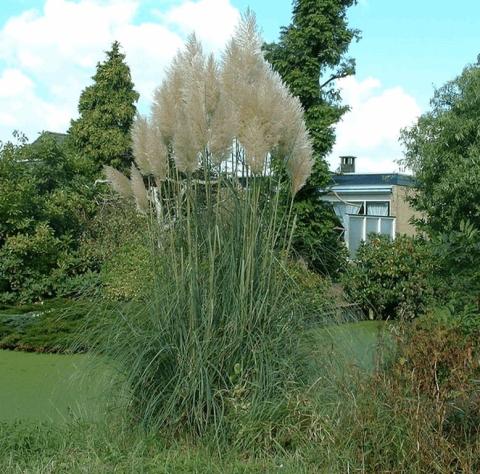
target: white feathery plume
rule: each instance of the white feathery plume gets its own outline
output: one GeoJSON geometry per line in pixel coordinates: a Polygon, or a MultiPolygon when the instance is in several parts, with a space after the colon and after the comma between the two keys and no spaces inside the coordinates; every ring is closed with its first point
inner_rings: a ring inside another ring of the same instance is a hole
{"type": "Polygon", "coordinates": [[[246,151],[247,163],[256,175],[264,169],[264,162],[269,151],[273,147],[273,143],[267,143],[265,134],[268,130],[267,124],[272,121],[271,111],[267,107],[263,107],[259,95],[266,98],[270,92],[265,81],[268,67],[263,58],[261,51],[261,40],[258,33],[254,15],[248,12],[242,19],[224,53],[222,65],[222,88],[233,112],[232,130],[246,151]]]}
{"type": "Polygon", "coordinates": [[[287,161],[287,169],[288,169],[291,181],[291,186],[292,194],[295,195],[305,184],[312,171],[313,163],[312,155],[313,153],[311,141],[304,125],[297,136],[297,139],[293,147],[291,155],[287,161]]]}
{"type": "Polygon", "coordinates": [[[132,131],[133,151],[135,161],[142,172],[146,175],[151,173],[147,150],[147,143],[149,131],[149,127],[147,119],[139,114],[138,114],[133,125],[132,131]]]}
{"type": "Polygon", "coordinates": [[[229,102],[225,99],[225,95],[221,94],[217,106],[210,123],[209,150],[212,156],[214,163],[219,164],[231,157],[233,141],[234,140],[236,119],[235,110],[231,108],[229,102]]]}
{"type": "MultiPolygon", "coordinates": [[[[254,15],[248,11],[238,26],[223,55],[222,61],[219,66],[211,54],[207,59],[194,35],[189,38],[184,49],[177,54],[167,72],[167,76],[160,88],[156,91],[151,120],[148,126],[146,145],[139,139],[135,146],[136,154],[143,157],[136,160],[142,171],[147,170],[146,156],[150,173],[161,180],[165,177],[168,169],[168,146],[172,147],[174,161],[179,171],[189,173],[199,168],[202,154],[208,149],[214,163],[218,164],[231,156],[234,139],[238,140],[245,153],[247,164],[255,175],[264,172],[267,156],[274,151],[285,159],[292,181],[292,188],[296,193],[305,182],[311,170],[311,143],[305,127],[303,110],[298,98],[293,97],[280,77],[264,59],[261,49],[262,41],[259,34],[254,15]]],[[[145,135],[145,122],[138,122],[138,137],[145,135]]]]}
{"type": "Polygon", "coordinates": [[[154,93],[154,101],[152,107],[152,121],[159,129],[166,144],[170,144],[173,140],[178,112],[178,108],[182,101],[183,76],[182,63],[182,54],[178,53],[167,71],[166,78],[161,85],[154,93]]]}
{"type": "Polygon", "coordinates": [[[214,115],[219,103],[221,91],[220,86],[219,67],[212,53],[210,54],[207,59],[204,72],[205,98],[205,107],[207,115],[209,119],[214,115]]]}
{"type": "Polygon", "coordinates": [[[281,138],[279,144],[279,151],[287,157],[291,155],[294,146],[297,140],[297,136],[305,129],[304,116],[303,108],[298,97],[292,95],[284,85],[281,96],[282,109],[277,116],[277,124],[281,131],[281,138]]]}
{"type": "Polygon", "coordinates": [[[173,143],[174,155],[174,159],[177,169],[181,172],[188,173],[192,173],[199,168],[199,153],[194,143],[193,134],[189,126],[189,122],[185,117],[183,121],[181,117],[179,117],[173,143]]]}
{"type": "Polygon", "coordinates": [[[146,213],[149,208],[149,201],[147,191],[144,184],[143,178],[141,174],[134,164],[132,162],[131,169],[131,178],[130,180],[132,193],[136,203],[137,209],[141,212],[146,213]]]}
{"type": "Polygon", "coordinates": [[[116,192],[125,198],[132,198],[132,191],[129,179],[125,175],[114,168],[110,166],[105,165],[103,169],[104,169],[104,174],[114,190],[116,192]]]}
{"type": "MultiPolygon", "coordinates": [[[[208,140],[208,118],[206,99],[206,61],[201,46],[195,36],[191,35],[187,42],[184,58],[184,83],[182,93],[182,122],[188,121],[188,127],[190,128],[193,145],[197,150],[197,152],[203,152],[207,146],[208,140]]],[[[182,127],[182,123],[177,124],[182,127]]]]}
{"type": "Polygon", "coordinates": [[[254,174],[259,175],[263,172],[266,158],[269,151],[269,146],[265,139],[265,130],[262,123],[257,117],[253,116],[247,124],[243,128],[241,136],[241,144],[245,151],[246,160],[251,169],[254,174]]]}
{"type": "Polygon", "coordinates": [[[155,177],[157,181],[162,181],[166,179],[168,172],[168,149],[163,140],[159,127],[152,124],[149,125],[146,140],[146,149],[147,159],[150,171],[150,173],[155,177]]]}

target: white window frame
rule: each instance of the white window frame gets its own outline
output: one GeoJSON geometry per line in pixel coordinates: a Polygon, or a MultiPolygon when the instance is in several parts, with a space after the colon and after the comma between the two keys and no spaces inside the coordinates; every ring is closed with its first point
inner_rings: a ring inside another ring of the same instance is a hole
{"type": "MultiPolygon", "coordinates": [[[[365,214],[356,214],[362,216],[363,215],[367,216],[367,203],[388,203],[388,215],[386,216],[378,216],[381,217],[395,217],[391,215],[391,199],[386,200],[384,199],[374,199],[354,200],[350,200],[346,199],[345,201],[354,205],[359,205],[357,204],[363,205],[364,213],[365,214]]],[[[370,216],[373,217],[378,217],[376,216],[370,216]]]]}
{"type": "Polygon", "coordinates": [[[389,237],[394,241],[396,237],[396,224],[397,218],[394,216],[376,216],[360,215],[356,215],[348,214],[348,224],[346,230],[345,228],[344,240],[347,247],[350,251],[350,218],[358,219],[361,218],[362,220],[362,232],[361,241],[366,242],[368,237],[366,227],[367,219],[377,219],[377,229],[376,234],[381,235],[388,235],[386,234],[381,234],[381,225],[382,219],[392,220],[392,231],[389,237]]]}

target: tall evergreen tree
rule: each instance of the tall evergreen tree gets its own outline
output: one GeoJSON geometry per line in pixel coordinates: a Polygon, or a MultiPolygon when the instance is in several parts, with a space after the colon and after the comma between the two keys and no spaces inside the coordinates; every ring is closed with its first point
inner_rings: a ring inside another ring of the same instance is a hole
{"type": "Polygon", "coordinates": [[[109,165],[124,170],[128,169],[133,160],[130,130],[134,120],[139,95],[134,89],[129,66],[125,63],[125,56],[120,50],[120,43],[116,41],[112,45],[111,50],[107,52],[107,59],[102,63],[98,63],[96,73],[93,77],[94,83],[84,89],[80,97],[78,109],[80,114],[78,119],[72,120],[69,132],[70,142],[74,149],[87,159],[92,161],[98,170],[104,165],[109,165]]]}
{"type": "Polygon", "coordinates": [[[346,15],[348,8],[356,4],[358,0],[293,0],[293,20],[290,25],[282,28],[279,41],[264,45],[265,56],[289,87],[293,94],[299,97],[305,110],[306,123],[313,141],[315,163],[313,172],[306,185],[295,197],[294,210],[297,215],[297,229],[293,247],[319,271],[334,271],[339,264],[339,243],[334,228],[337,223],[334,213],[319,200],[321,192],[329,186],[330,176],[325,157],[331,151],[335,141],[334,126],[349,108],[341,104],[340,92],[336,86],[335,80],[355,73],[355,61],[346,55],[351,41],[359,39],[359,31],[348,27],[346,15]]]}

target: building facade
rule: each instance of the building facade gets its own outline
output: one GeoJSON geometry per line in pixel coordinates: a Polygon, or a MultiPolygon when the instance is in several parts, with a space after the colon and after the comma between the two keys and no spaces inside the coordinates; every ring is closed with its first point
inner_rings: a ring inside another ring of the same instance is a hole
{"type": "Polygon", "coordinates": [[[321,198],[331,204],[342,225],[341,231],[351,256],[355,256],[356,252],[362,241],[366,241],[370,233],[386,235],[393,239],[398,234],[415,235],[415,229],[411,222],[414,213],[407,200],[407,195],[412,192],[415,184],[411,176],[399,173],[389,173],[369,174],[355,173],[355,157],[341,157],[340,173],[332,176],[332,183],[329,192],[321,198]]]}

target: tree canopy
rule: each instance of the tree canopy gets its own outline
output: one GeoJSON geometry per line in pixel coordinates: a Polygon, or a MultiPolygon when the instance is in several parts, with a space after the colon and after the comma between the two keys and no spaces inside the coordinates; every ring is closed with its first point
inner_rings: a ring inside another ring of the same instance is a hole
{"type": "Polygon", "coordinates": [[[120,50],[119,42],[114,42],[103,63],[98,63],[96,73],[93,77],[93,84],[85,88],[80,97],[78,108],[80,116],[77,120],[72,120],[69,132],[70,141],[74,149],[95,164],[96,169],[100,169],[104,165],[110,165],[124,170],[129,168],[132,161],[132,146],[130,132],[136,112],[136,105],[139,95],[134,89],[129,67],[125,62],[125,56],[120,50]]]}
{"type": "Polygon", "coordinates": [[[338,223],[333,211],[320,201],[319,196],[329,185],[331,177],[325,157],[331,151],[335,141],[334,126],[348,109],[341,101],[340,93],[335,80],[355,73],[355,62],[347,54],[350,43],[359,38],[359,31],[348,27],[347,18],[347,9],[356,4],[356,0],[294,0],[292,21],[290,25],[282,28],[279,41],[264,45],[264,55],[287,84],[294,95],[298,96],[305,111],[305,119],[313,143],[314,153],[314,162],[313,171],[305,186],[295,198],[294,211],[297,216],[297,227],[293,244],[295,249],[317,270],[327,272],[335,271],[342,260],[342,251],[338,236],[334,229],[338,223]]]}
{"type": "Polygon", "coordinates": [[[469,221],[480,228],[480,62],[466,67],[461,75],[436,90],[431,101],[431,110],[422,115],[414,126],[402,131],[402,140],[407,152],[402,163],[412,170],[417,182],[417,192],[411,199],[412,205],[423,214],[417,224],[430,234],[458,229],[461,221],[469,221]]]}
{"type": "Polygon", "coordinates": [[[468,65],[458,77],[436,90],[431,101],[431,110],[422,115],[415,125],[402,131],[402,140],[407,152],[402,163],[413,171],[418,186],[410,199],[412,206],[422,214],[415,224],[429,236],[441,270],[440,275],[445,283],[446,293],[455,293],[455,301],[473,303],[477,311],[480,306],[480,272],[478,264],[480,258],[480,60],[476,64],[468,65]]]}
{"type": "Polygon", "coordinates": [[[294,0],[292,23],[287,27],[282,27],[279,42],[264,45],[265,57],[288,85],[293,94],[299,97],[305,110],[307,125],[314,143],[314,147],[319,159],[331,151],[335,140],[334,126],[348,109],[341,102],[340,92],[336,86],[335,80],[355,73],[355,61],[346,55],[351,42],[359,37],[359,31],[348,27],[347,18],[347,9],[356,4],[356,0],[294,0]]]}

